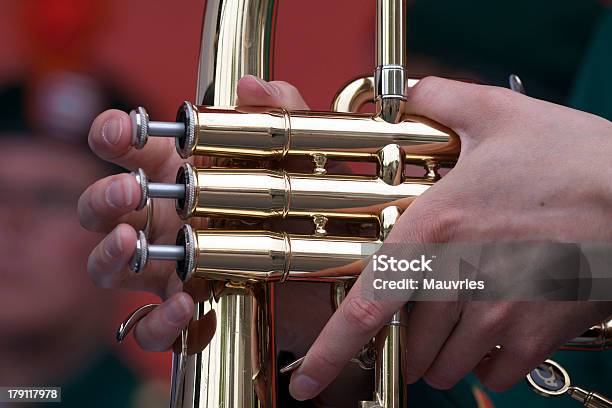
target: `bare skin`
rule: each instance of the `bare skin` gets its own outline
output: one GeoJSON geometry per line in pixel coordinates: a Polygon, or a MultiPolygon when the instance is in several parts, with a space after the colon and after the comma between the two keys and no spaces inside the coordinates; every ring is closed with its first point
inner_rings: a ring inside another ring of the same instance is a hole
{"type": "MultiPolygon", "coordinates": [[[[612,189],[609,175],[600,168],[612,155],[612,124],[602,118],[530,98],[503,89],[426,77],[410,91],[407,114],[427,117],[455,131],[461,137],[462,147],[459,163],[449,174],[410,205],[389,237],[387,242],[421,242],[484,241],[534,239],[562,242],[610,241],[612,234],[606,223],[612,213],[612,189]]],[[[405,363],[408,383],[423,378],[435,388],[450,388],[465,375],[474,370],[489,388],[500,391],[509,387],[566,341],[612,313],[611,303],[483,303],[424,302],[415,305],[409,317],[410,334],[406,345],[408,358],[405,363]],[[504,347],[492,358],[482,360],[497,343],[504,347]]],[[[150,290],[164,297],[164,303],[136,326],[136,337],[142,347],[149,350],[166,350],[190,318],[194,307],[192,299],[180,291],[180,284],[170,268],[152,265],[136,277],[126,269],[136,238],[135,229],[144,225],[144,215],[133,212],[140,197],[133,176],[121,175],[97,182],[84,193],[79,203],[79,215],[83,226],[95,231],[112,231],[90,255],[89,271],[94,282],[105,287],[150,290]],[[110,205],[108,189],[110,182],[120,180],[123,189],[124,205],[110,205]]],[[[360,298],[359,280],[347,299],[329,321],[307,354],[303,364],[293,375],[290,390],[295,399],[309,399],[320,393],[338,374],[355,352],[379,330],[402,304],[375,302],[360,298]]],[[[129,147],[130,129],[128,116],[118,111],[108,111],[96,118],[90,134],[90,146],[99,156],[132,169],[142,167],[157,180],[172,180],[180,162],[170,141],[154,137],[142,153],[129,147]],[[104,138],[114,129],[116,138],[104,138]],[[120,126],[107,125],[115,120],[120,126]]],[[[242,105],[280,106],[290,109],[305,109],[306,105],[295,88],[283,82],[266,83],[247,76],[238,85],[238,96],[242,105]]],[[[168,205],[156,213],[165,221],[155,221],[154,242],[171,242],[179,224],[173,209],[168,205]]]]}

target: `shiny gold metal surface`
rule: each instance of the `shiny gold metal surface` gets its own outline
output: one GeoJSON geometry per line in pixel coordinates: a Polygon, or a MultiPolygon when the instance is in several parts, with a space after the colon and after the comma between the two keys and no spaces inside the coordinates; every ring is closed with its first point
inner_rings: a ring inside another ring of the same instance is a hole
{"type": "Polygon", "coordinates": [[[406,97],[407,80],[406,67],[406,0],[377,0],[376,29],[376,68],[374,78],[375,98],[377,109],[377,116],[388,123],[398,123],[402,121],[406,97]]]}
{"type": "Polygon", "coordinates": [[[398,186],[385,183],[381,178],[369,176],[327,176],[288,173],[282,170],[212,168],[208,169],[186,166],[184,171],[194,173],[190,176],[178,178],[196,180],[194,200],[183,200],[178,203],[179,213],[186,217],[220,216],[237,217],[310,217],[321,215],[329,217],[352,218],[363,217],[365,221],[380,208],[406,198],[415,198],[428,189],[434,182],[426,177],[405,179],[398,186]]]}
{"type": "Polygon", "coordinates": [[[392,205],[382,210],[376,218],[380,227],[376,236],[369,238],[327,235],[323,226],[310,235],[290,234],[284,232],[220,230],[209,229],[195,230],[188,228],[182,229],[180,242],[189,243],[184,250],[191,252],[185,254],[184,258],[193,259],[193,262],[179,262],[178,272],[183,281],[198,278],[231,283],[240,287],[250,286],[257,283],[282,282],[289,280],[323,281],[336,282],[355,278],[361,271],[360,262],[376,252],[400,215],[400,210],[392,205]]]}
{"type": "Polygon", "coordinates": [[[376,340],[378,352],[376,357],[375,370],[375,391],[373,401],[361,401],[361,408],[401,408],[407,406],[407,397],[402,372],[401,361],[401,312],[397,312],[393,317],[391,322],[382,329],[377,335],[376,340]]]}
{"type": "Polygon", "coordinates": [[[377,4],[376,27],[377,31],[376,52],[376,61],[378,66],[383,65],[393,65],[406,66],[406,27],[405,18],[407,10],[405,0],[377,0],[377,4]]]}
{"type": "Polygon", "coordinates": [[[218,156],[279,159],[289,156],[314,155],[318,153],[331,156],[361,157],[365,153],[372,153],[389,144],[396,144],[402,147],[407,155],[428,154],[429,151],[441,149],[443,153],[457,153],[458,143],[448,130],[408,118],[400,124],[390,124],[371,114],[304,111],[288,111],[276,108],[221,108],[206,106],[192,106],[196,113],[195,134],[195,143],[191,148],[192,154],[200,156],[218,156]]]}
{"type": "MultiPolygon", "coordinates": [[[[214,297],[200,296],[187,286],[186,290],[198,301],[192,324],[183,333],[183,344],[206,335],[206,327],[197,323],[208,313],[215,314],[216,330],[209,346],[188,350],[185,346],[175,350],[173,357],[171,408],[234,408],[277,407],[275,331],[274,326],[274,287],[268,284],[241,290],[222,291],[214,297]]],[[[233,106],[236,102],[236,84],[243,75],[250,74],[269,79],[271,70],[271,49],[270,44],[277,4],[272,0],[207,0],[201,39],[196,98],[197,103],[218,106],[233,106]]],[[[194,158],[193,163],[200,166],[211,164],[206,158],[194,158]]],[[[191,221],[194,226],[204,225],[203,219],[195,218],[191,221]]],[[[214,291],[205,285],[209,293],[214,291]]]]}
{"type": "MultiPolygon", "coordinates": [[[[359,78],[350,82],[337,93],[332,103],[332,110],[336,112],[359,112],[364,105],[368,103],[375,103],[375,80],[373,76],[359,78]]],[[[407,86],[410,87],[415,86],[419,79],[407,79],[407,86]]]]}

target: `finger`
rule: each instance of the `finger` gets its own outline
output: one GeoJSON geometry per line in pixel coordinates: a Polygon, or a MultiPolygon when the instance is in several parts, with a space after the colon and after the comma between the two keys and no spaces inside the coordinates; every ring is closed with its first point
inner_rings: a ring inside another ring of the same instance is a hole
{"type": "Polygon", "coordinates": [[[504,391],[523,379],[525,375],[552,355],[558,348],[560,344],[548,341],[552,338],[567,338],[563,336],[556,337],[556,333],[547,335],[540,333],[528,335],[532,328],[512,328],[504,327],[504,335],[499,342],[502,348],[495,351],[490,358],[483,359],[474,371],[479,380],[489,389],[496,392],[504,391]]]}
{"type": "Polygon", "coordinates": [[[272,81],[268,82],[251,75],[247,75],[240,79],[237,86],[238,104],[245,106],[263,106],[278,107],[290,110],[307,110],[308,106],[297,89],[292,85],[283,81],[272,81]]]}
{"type": "Polygon", "coordinates": [[[129,264],[134,252],[137,236],[134,228],[126,224],[120,224],[97,245],[90,254],[88,261],[88,272],[93,282],[98,286],[104,288],[121,288],[147,290],[164,297],[168,285],[172,267],[167,264],[159,262],[151,262],[139,273],[133,273],[129,268],[129,264]]]}
{"type": "Polygon", "coordinates": [[[497,392],[501,392],[506,390],[524,378],[526,374],[536,367],[548,357],[548,355],[544,355],[539,358],[526,358],[524,351],[517,348],[509,347],[504,345],[502,349],[494,353],[494,357],[485,359],[477,366],[474,372],[483,385],[492,391],[497,392]]]}
{"type": "Polygon", "coordinates": [[[321,392],[339,373],[352,356],[367,342],[389,321],[394,312],[402,306],[403,302],[379,302],[362,297],[361,278],[356,283],[338,309],[330,319],[306,355],[299,369],[292,375],[289,389],[292,396],[299,401],[313,398],[321,392]]]}
{"type": "MultiPolygon", "coordinates": [[[[502,320],[495,315],[473,316],[464,314],[455,327],[424,376],[425,381],[434,388],[445,390],[451,388],[458,383],[461,379],[474,370],[481,360],[494,349],[498,340],[499,330],[503,328],[502,320]]],[[[435,335],[429,334],[428,340],[433,339],[435,335]]]]}
{"type": "Polygon", "coordinates": [[[404,363],[405,373],[405,381],[409,384],[416,382],[426,373],[436,358],[460,317],[460,304],[456,302],[423,302],[414,304],[408,315],[405,333],[405,359],[404,363]]]}
{"type": "Polygon", "coordinates": [[[194,312],[194,303],[190,296],[183,291],[174,295],[157,307],[137,323],[134,332],[134,336],[138,344],[144,349],[148,351],[164,351],[170,348],[180,333],[188,324],[194,312]]]}
{"type": "Polygon", "coordinates": [[[89,230],[97,232],[107,232],[116,226],[120,217],[125,222],[137,227],[144,222],[145,214],[134,212],[141,200],[141,190],[135,178],[129,174],[119,174],[102,179],[89,186],[79,199],[77,209],[80,222],[83,227],[89,230]]]}
{"type": "Polygon", "coordinates": [[[175,149],[173,139],[162,137],[149,139],[146,146],[140,151],[131,146],[131,124],[129,116],[124,112],[117,110],[108,110],[99,115],[92,124],[89,135],[89,144],[93,152],[101,158],[131,170],[142,168],[152,178],[163,180],[174,177],[173,175],[182,162],[175,149]]]}
{"type": "Polygon", "coordinates": [[[421,80],[413,87],[407,91],[406,114],[426,117],[454,130],[463,138],[478,126],[488,126],[505,111],[511,110],[514,100],[526,97],[508,89],[450,80],[436,77],[426,77],[421,80]]]}

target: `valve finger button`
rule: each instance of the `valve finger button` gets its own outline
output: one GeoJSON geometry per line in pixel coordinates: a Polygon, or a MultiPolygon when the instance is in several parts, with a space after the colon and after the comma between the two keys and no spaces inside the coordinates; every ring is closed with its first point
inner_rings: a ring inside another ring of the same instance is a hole
{"type": "Polygon", "coordinates": [[[130,262],[130,268],[133,272],[138,273],[145,268],[148,260],[148,253],[149,247],[145,233],[143,231],[139,231],[134,254],[130,262]]]}
{"type": "Polygon", "coordinates": [[[138,108],[130,112],[130,116],[132,128],[132,139],[131,144],[137,149],[142,149],[146,145],[148,137],[149,127],[149,117],[144,107],[138,107],[138,108]]]}

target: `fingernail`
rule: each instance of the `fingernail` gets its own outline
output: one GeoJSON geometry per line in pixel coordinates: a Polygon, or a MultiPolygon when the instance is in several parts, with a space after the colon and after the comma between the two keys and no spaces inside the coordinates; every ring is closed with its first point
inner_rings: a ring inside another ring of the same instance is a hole
{"type": "Polygon", "coordinates": [[[258,77],[254,76],[252,76],[255,80],[268,96],[274,96],[279,95],[279,92],[278,88],[274,85],[258,77]]]}
{"type": "Polygon", "coordinates": [[[126,178],[116,179],[110,183],[106,190],[105,197],[107,202],[111,207],[118,208],[122,208],[127,207],[132,205],[133,201],[133,185],[130,179],[126,178]]]}
{"type": "Polygon", "coordinates": [[[115,228],[109,237],[105,240],[104,249],[107,255],[112,259],[116,259],[120,257],[122,253],[122,248],[121,235],[118,228],[115,228]]]}
{"type": "Polygon", "coordinates": [[[180,297],[169,303],[165,310],[165,316],[168,321],[175,324],[181,324],[187,316],[188,312],[188,307],[183,298],[180,297]]]}
{"type": "Polygon", "coordinates": [[[316,396],[319,391],[319,384],[307,375],[301,374],[297,374],[292,378],[290,383],[289,388],[290,393],[294,399],[301,401],[305,400],[310,399],[316,396]]]}
{"type": "Polygon", "coordinates": [[[117,145],[119,142],[122,130],[122,121],[117,118],[111,118],[105,122],[102,128],[102,138],[109,144],[113,145],[117,145]]]}

